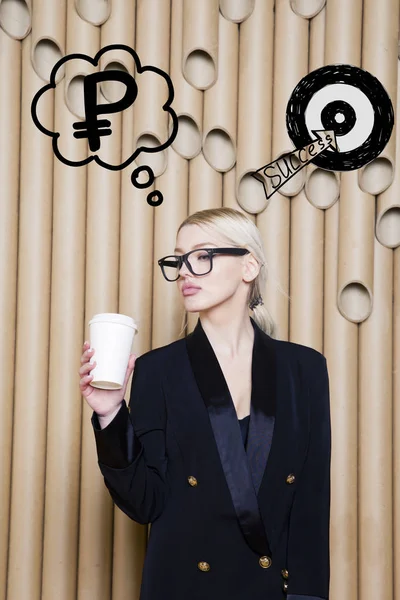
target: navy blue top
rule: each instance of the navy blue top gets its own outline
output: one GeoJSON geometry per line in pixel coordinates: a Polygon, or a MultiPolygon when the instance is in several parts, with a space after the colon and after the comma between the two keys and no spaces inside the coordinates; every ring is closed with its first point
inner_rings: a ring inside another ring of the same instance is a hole
{"type": "Polygon", "coordinates": [[[247,416],[241,419],[238,419],[240,426],[243,440],[243,444],[246,445],[249,425],[250,415],[247,416]]]}

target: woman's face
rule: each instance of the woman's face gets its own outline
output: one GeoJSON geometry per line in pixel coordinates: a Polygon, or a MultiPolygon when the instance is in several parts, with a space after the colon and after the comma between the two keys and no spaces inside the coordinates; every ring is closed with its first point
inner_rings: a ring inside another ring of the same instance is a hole
{"type": "MultiPolygon", "coordinates": [[[[185,310],[189,312],[197,312],[204,311],[219,305],[238,295],[245,301],[247,297],[247,287],[243,284],[247,271],[245,266],[250,255],[239,256],[221,255],[213,255],[213,270],[207,274],[198,276],[191,273],[184,263],[179,272],[180,276],[177,282],[178,288],[183,298],[185,310]],[[189,285],[197,289],[184,289],[189,285]]],[[[186,225],[178,232],[174,254],[181,255],[197,248],[204,248],[233,247],[223,236],[209,233],[198,225],[186,225]]],[[[203,260],[208,261],[207,256],[203,260]]]]}

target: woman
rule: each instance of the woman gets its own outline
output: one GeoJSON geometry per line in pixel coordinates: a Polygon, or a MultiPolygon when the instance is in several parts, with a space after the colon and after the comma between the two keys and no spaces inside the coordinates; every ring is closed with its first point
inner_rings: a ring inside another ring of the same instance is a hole
{"type": "Polygon", "coordinates": [[[179,226],[174,254],[158,261],[165,279],[177,282],[186,311],[200,313],[195,330],[184,338],[136,357],[131,354],[123,390],[103,391],[90,387],[93,351],[86,342],[83,348],[80,389],[94,412],[92,419],[101,473],[116,505],[137,523],[152,523],[143,571],[140,600],[327,600],[329,592],[330,437],[329,383],[325,356],[312,348],[272,338],[273,324],[259,294],[266,284],[266,266],[260,231],[243,213],[229,208],[202,210],[190,216],[179,226]],[[129,410],[124,400],[127,383],[133,370],[129,410]]]}

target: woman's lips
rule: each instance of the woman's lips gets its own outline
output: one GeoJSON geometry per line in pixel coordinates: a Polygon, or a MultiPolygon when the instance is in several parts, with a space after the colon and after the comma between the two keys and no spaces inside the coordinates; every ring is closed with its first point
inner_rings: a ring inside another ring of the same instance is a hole
{"type": "Polygon", "coordinates": [[[183,296],[186,296],[193,295],[199,291],[200,291],[200,288],[192,287],[188,287],[183,290],[183,296]]]}

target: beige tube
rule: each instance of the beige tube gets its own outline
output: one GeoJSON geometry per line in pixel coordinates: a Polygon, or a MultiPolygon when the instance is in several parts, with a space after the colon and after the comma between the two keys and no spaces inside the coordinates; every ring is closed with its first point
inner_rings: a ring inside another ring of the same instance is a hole
{"type": "Polygon", "coordinates": [[[195,157],[201,151],[202,139],[201,133],[203,117],[203,93],[189,84],[184,77],[182,73],[182,48],[183,26],[183,0],[172,0],[171,9],[171,60],[170,69],[171,77],[174,88],[174,98],[173,107],[178,117],[178,133],[176,138],[172,145],[175,151],[184,158],[190,159],[195,157]]]}
{"type": "Polygon", "coordinates": [[[0,27],[12,38],[17,40],[25,38],[30,33],[31,29],[32,11],[31,0],[0,0],[0,27]]]}
{"type": "Polygon", "coordinates": [[[358,497],[357,491],[358,415],[358,383],[356,375],[358,368],[358,325],[350,322],[341,315],[337,307],[337,286],[340,201],[325,211],[324,294],[324,354],[327,359],[330,389],[332,444],[331,473],[331,503],[330,546],[332,550],[330,557],[331,565],[330,596],[344,600],[354,600],[358,550],[357,533],[358,529],[357,518],[358,497]]]}
{"type": "Polygon", "coordinates": [[[291,298],[290,311],[290,340],[296,343],[301,343],[322,351],[323,331],[324,256],[323,251],[324,213],[310,204],[307,200],[304,190],[291,199],[290,258],[290,294],[291,298]]]}
{"type": "Polygon", "coordinates": [[[182,72],[188,83],[196,88],[203,90],[210,88],[216,82],[218,74],[218,32],[219,4],[218,0],[204,0],[200,3],[189,0],[183,0],[183,28],[182,51],[182,72]]]}
{"type": "MultiPolygon", "coordinates": [[[[74,0],[67,0],[67,53],[81,53],[93,58],[100,48],[100,32],[99,28],[92,25],[80,18],[75,9],[74,0]]],[[[73,60],[66,63],[65,92],[65,102],[70,111],[77,117],[81,119],[85,119],[84,97],[84,91],[83,82],[86,75],[93,73],[98,70],[98,66],[95,67],[88,62],[83,60],[73,60]]]]}
{"type": "MultiPolygon", "coordinates": [[[[153,211],[146,201],[147,195],[154,190],[154,185],[144,189],[137,189],[131,183],[131,173],[138,165],[133,164],[121,171],[120,255],[119,266],[119,312],[133,317],[137,323],[139,331],[134,340],[133,351],[137,356],[151,349],[151,314],[148,301],[151,295],[152,272],[153,211]]],[[[115,506],[114,511],[112,590],[112,598],[116,600],[138,596],[140,588],[141,576],[146,549],[148,528],[131,520],[115,506]]],[[[133,151],[133,111],[127,110],[122,113],[122,156],[131,155],[133,151]]],[[[131,377],[126,393],[126,400],[130,397],[131,377]]]]}
{"type": "Polygon", "coordinates": [[[328,2],[326,6],[326,32],[325,55],[325,64],[343,63],[356,66],[360,66],[361,62],[361,43],[362,21],[362,0],[352,0],[352,3],[345,0],[335,0],[334,3],[328,2]],[[343,15],[347,16],[343,20],[343,15]]]}
{"type": "MultiPolygon", "coordinates": [[[[393,564],[397,566],[400,555],[400,478],[397,476],[400,471],[400,405],[397,400],[400,396],[400,370],[398,366],[400,363],[400,247],[393,252],[394,267],[393,272],[394,277],[393,282],[394,297],[393,310],[393,414],[393,472],[394,476],[393,481],[393,515],[394,525],[393,529],[394,535],[394,559],[393,564]]],[[[394,569],[394,598],[400,597],[400,577],[397,569],[394,569]]]]}
{"type": "Polygon", "coordinates": [[[290,5],[294,13],[299,16],[307,19],[311,19],[320,13],[325,6],[327,0],[290,0],[290,5]]]}
{"type": "Polygon", "coordinates": [[[268,203],[262,184],[250,174],[271,161],[272,78],[273,74],[273,49],[274,3],[270,2],[256,2],[253,13],[240,27],[239,85],[238,106],[238,125],[236,198],[242,209],[249,213],[258,213],[265,209],[268,203]]]}
{"type": "Polygon", "coordinates": [[[277,338],[282,339],[289,339],[289,304],[287,295],[289,288],[289,255],[290,239],[289,235],[290,211],[290,199],[276,192],[272,197],[267,209],[256,216],[256,225],[260,229],[264,245],[268,269],[268,279],[266,289],[261,292],[265,304],[277,326],[277,338]]]}
{"type": "MultiPolygon", "coordinates": [[[[329,208],[332,204],[338,200],[340,188],[340,174],[336,171],[328,171],[321,169],[310,163],[305,169],[305,192],[307,198],[313,206],[324,209],[329,208]]],[[[316,70],[324,65],[325,31],[325,23],[326,11],[325,6],[315,17],[310,20],[309,64],[309,72],[316,70]]]]}
{"type": "Polygon", "coordinates": [[[359,426],[360,444],[358,473],[359,479],[359,555],[358,559],[359,571],[359,597],[365,600],[373,600],[393,597],[393,526],[392,499],[393,481],[392,468],[393,416],[392,383],[393,369],[399,366],[393,364],[392,356],[393,296],[393,251],[382,246],[374,237],[374,264],[375,268],[373,289],[374,309],[369,319],[360,325],[359,345],[360,349],[359,394],[359,426]],[[370,356],[373,349],[373,360],[370,356]]]}
{"type": "MultiPolygon", "coordinates": [[[[396,106],[398,61],[398,50],[397,46],[398,38],[399,6],[399,0],[381,0],[378,6],[374,0],[364,0],[363,9],[362,67],[377,77],[387,92],[394,107],[396,106]]],[[[372,194],[379,194],[389,187],[393,181],[396,149],[396,140],[394,131],[386,146],[378,157],[359,171],[359,186],[365,191],[372,194]]]]}
{"type": "MultiPolygon", "coordinates": [[[[164,79],[156,73],[146,72],[138,76],[138,96],[133,106],[134,116],[134,146],[157,147],[167,141],[170,122],[169,114],[161,109],[168,97],[168,89],[164,79]]],[[[139,2],[137,6],[136,25],[136,49],[142,65],[156,66],[166,72],[169,72],[169,28],[164,25],[170,22],[170,3],[156,0],[148,0],[144,2],[139,2]]],[[[152,153],[141,152],[135,162],[140,166],[146,165],[150,166],[156,177],[164,172],[167,165],[165,150],[152,153]]]]}
{"type": "Polygon", "coordinates": [[[338,308],[342,315],[349,320],[358,323],[368,318],[371,314],[373,301],[372,290],[374,278],[373,248],[375,203],[374,198],[359,188],[357,171],[342,173],[341,182],[339,241],[338,292],[337,296],[338,308]]]}
{"type": "Polygon", "coordinates": [[[179,291],[177,283],[166,282],[157,263],[158,258],[174,252],[177,230],[180,224],[187,216],[187,210],[189,163],[177,154],[173,149],[169,149],[168,163],[169,167],[165,174],[156,181],[157,187],[164,195],[164,203],[155,209],[154,236],[154,262],[152,347],[156,348],[172,342],[178,338],[181,330],[184,311],[183,297],[179,291]]]}
{"type": "Polygon", "coordinates": [[[239,34],[237,25],[227,20],[219,13],[219,45],[218,49],[219,63],[218,79],[214,85],[204,93],[203,154],[207,161],[215,170],[223,172],[229,171],[234,165],[236,161],[236,126],[237,120],[236,103],[231,100],[237,97],[238,81],[238,56],[239,34]]]}
{"type": "Polygon", "coordinates": [[[230,207],[243,213],[255,223],[256,219],[256,215],[249,213],[242,208],[237,201],[235,189],[236,189],[236,169],[234,168],[228,172],[223,174],[223,182],[222,186],[223,190],[222,202],[222,206],[230,207]]]}
{"type": "Polygon", "coordinates": [[[395,140],[396,147],[395,158],[394,179],[390,187],[378,196],[377,201],[376,232],[376,236],[380,243],[388,247],[394,248],[400,245],[400,202],[398,193],[400,182],[400,127],[398,115],[400,115],[400,64],[398,65],[397,98],[397,106],[395,112],[395,124],[392,136],[395,140]]]}
{"type": "MultiPolygon", "coordinates": [[[[277,0],[275,4],[275,20],[274,73],[273,100],[272,158],[276,159],[283,154],[295,150],[286,130],[286,107],[293,90],[299,81],[307,74],[308,66],[308,21],[296,15],[291,9],[288,0],[277,0]]],[[[299,193],[305,183],[305,171],[301,168],[280,190],[281,195],[293,196],[299,193]]],[[[298,164],[296,158],[293,162],[298,164]]]]}
{"type": "Polygon", "coordinates": [[[101,25],[109,18],[111,11],[111,0],[75,0],[75,7],[78,14],[82,19],[95,26],[101,25]]]}
{"type": "Polygon", "coordinates": [[[18,236],[19,170],[20,135],[21,53],[20,43],[7,35],[4,30],[0,29],[0,81],[7,82],[0,97],[0,147],[7,150],[0,153],[0,180],[2,184],[0,199],[0,321],[3,334],[0,339],[0,363],[2,367],[2,376],[0,382],[0,410],[2,417],[0,421],[0,503],[0,600],[6,600],[7,564],[10,505],[13,400],[14,394],[14,373],[15,347],[17,264],[18,236]]]}
{"type": "MultiPolygon", "coordinates": [[[[11,505],[7,597],[39,600],[41,595],[41,577],[46,435],[46,422],[48,383],[48,350],[50,311],[50,295],[52,187],[53,153],[51,143],[36,127],[31,116],[30,107],[33,97],[43,84],[30,63],[31,37],[22,42],[21,146],[21,168],[18,237],[17,333],[16,338],[11,505]],[[29,417],[29,427],[27,427],[27,413],[29,417]],[[27,356],[35,358],[27,361],[27,356]]],[[[53,94],[45,94],[38,105],[39,121],[53,128],[53,94]]]]}
{"type": "MultiPolygon", "coordinates": [[[[121,0],[113,0],[113,9],[110,16],[101,28],[101,48],[117,43],[126,45],[132,48],[135,48],[135,12],[136,4],[135,0],[128,2],[121,0]]],[[[135,66],[133,57],[127,52],[123,50],[110,50],[101,56],[100,61],[100,70],[122,70],[134,77],[135,73],[135,66]]],[[[105,81],[100,84],[100,88],[104,97],[110,102],[115,102],[124,96],[125,92],[125,85],[117,81],[105,81]]]]}
{"type": "MultiPolygon", "coordinates": [[[[51,70],[57,62],[65,53],[66,17],[66,0],[58,0],[56,3],[52,0],[42,0],[41,2],[35,3],[32,15],[32,37],[31,58],[33,67],[38,75],[45,81],[49,83],[51,70]]],[[[64,74],[64,66],[57,70],[56,82],[60,81],[64,74]]]]}
{"type": "MultiPolygon", "coordinates": [[[[120,212],[121,172],[108,170],[91,161],[88,167],[88,183],[87,190],[88,204],[87,215],[86,280],[85,339],[89,339],[88,321],[98,312],[118,312],[118,279],[120,212]]],[[[108,600],[111,583],[112,563],[112,503],[99,470],[93,467],[98,463],[90,419],[92,412],[86,402],[83,409],[82,430],[82,455],[79,554],[77,600],[88,600],[93,597],[102,600],[108,600]]],[[[120,164],[122,139],[121,112],[108,115],[111,122],[112,135],[104,138],[101,149],[101,158],[109,164],[120,164]]]]}
{"type": "MultiPolygon", "coordinates": [[[[189,170],[189,193],[188,214],[192,214],[195,212],[209,208],[214,208],[222,206],[222,186],[223,178],[222,174],[214,170],[207,162],[201,152],[195,159],[190,161],[189,170]]],[[[192,331],[198,319],[198,313],[188,313],[188,332],[192,331]]]]}
{"type": "MultiPolygon", "coordinates": [[[[72,168],[55,159],[54,166],[53,216],[52,237],[53,241],[52,254],[51,321],[49,371],[49,382],[45,510],[43,556],[42,600],[69,600],[75,596],[77,572],[79,487],[81,424],[82,400],[76,379],[72,377],[80,358],[84,323],[83,304],[84,292],[86,200],[86,167],[72,168]]],[[[65,140],[63,151],[74,160],[83,160],[87,154],[69,133],[75,118],[65,106],[62,86],[57,86],[55,94],[55,128],[65,140]]]]}
{"type": "Polygon", "coordinates": [[[220,11],[225,18],[236,23],[240,23],[244,21],[250,17],[254,9],[255,5],[255,0],[220,0],[219,4],[220,8],[220,11]]]}

